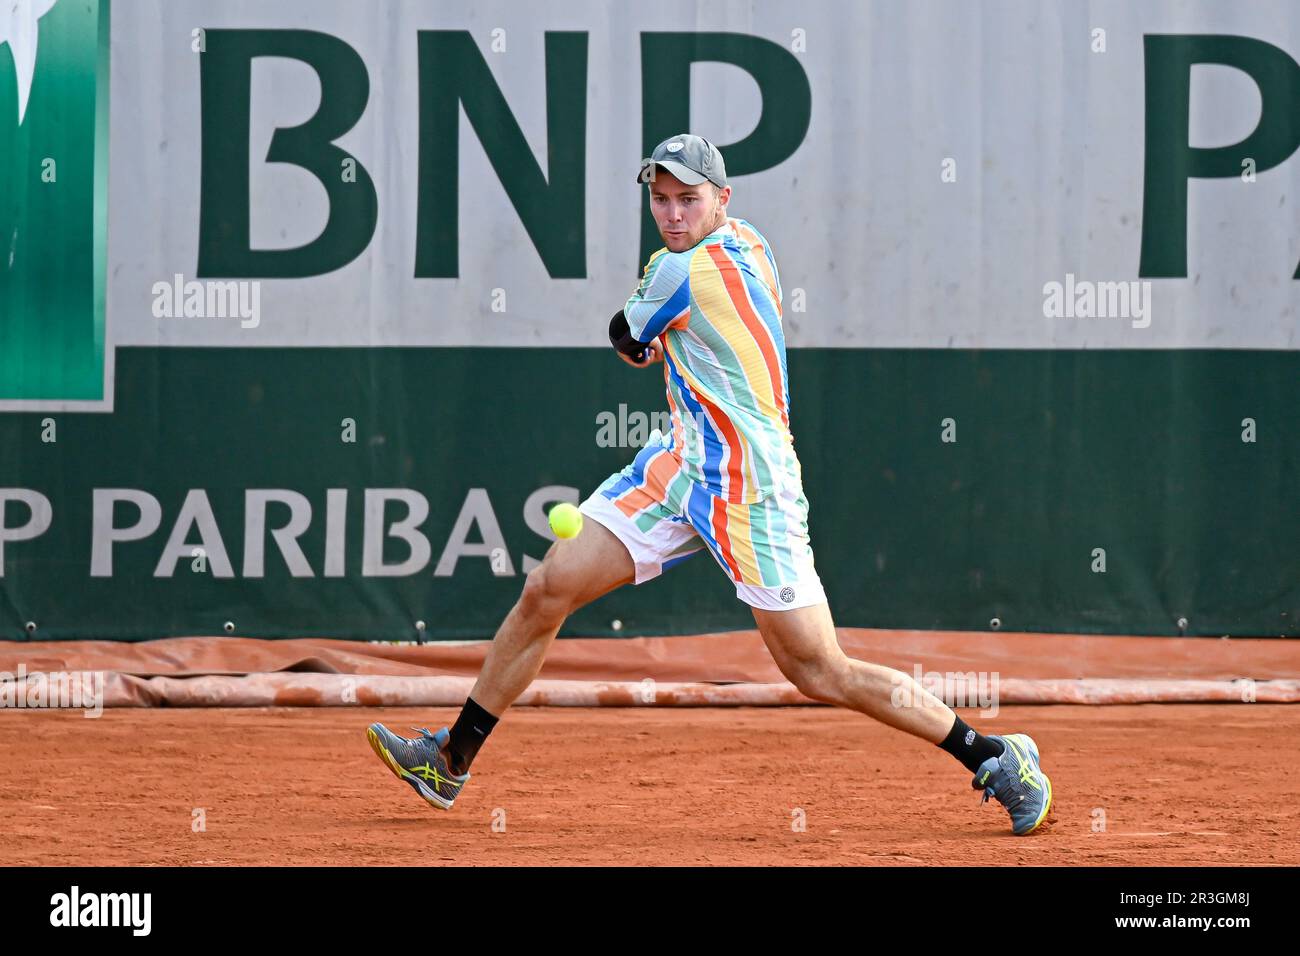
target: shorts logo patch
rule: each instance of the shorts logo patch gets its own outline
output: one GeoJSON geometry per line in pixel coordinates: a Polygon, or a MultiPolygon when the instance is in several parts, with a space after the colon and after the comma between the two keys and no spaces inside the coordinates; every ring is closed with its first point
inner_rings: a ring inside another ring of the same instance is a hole
{"type": "Polygon", "coordinates": [[[795,593],[793,588],[787,586],[782,589],[779,595],[781,601],[787,604],[792,603],[795,598],[795,593]]]}

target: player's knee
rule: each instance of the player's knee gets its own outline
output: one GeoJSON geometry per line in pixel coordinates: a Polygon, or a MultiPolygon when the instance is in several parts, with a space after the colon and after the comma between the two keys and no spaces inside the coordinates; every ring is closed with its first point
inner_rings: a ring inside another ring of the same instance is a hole
{"type": "Polygon", "coordinates": [[[849,680],[853,678],[849,671],[849,658],[840,653],[833,656],[825,656],[790,659],[781,669],[802,695],[823,704],[843,704],[849,697],[849,680]]]}
{"type": "Polygon", "coordinates": [[[545,561],[528,573],[519,603],[522,611],[530,617],[549,620],[566,616],[572,609],[573,594],[572,589],[567,586],[564,575],[557,572],[549,562],[545,561]]]}
{"type": "Polygon", "coordinates": [[[787,677],[800,693],[813,700],[824,703],[838,704],[845,699],[844,684],[844,675],[834,662],[816,658],[811,658],[788,662],[784,669],[787,677]]]}

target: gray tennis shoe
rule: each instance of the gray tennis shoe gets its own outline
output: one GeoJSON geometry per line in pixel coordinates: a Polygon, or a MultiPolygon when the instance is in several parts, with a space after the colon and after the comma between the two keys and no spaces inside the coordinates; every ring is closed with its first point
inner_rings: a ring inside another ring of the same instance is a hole
{"type": "Polygon", "coordinates": [[[1021,733],[1003,737],[991,735],[989,739],[1001,741],[1005,749],[1001,757],[991,757],[980,765],[972,782],[972,788],[985,790],[982,803],[994,797],[1006,808],[1011,817],[1013,835],[1025,835],[1037,829],[1046,817],[1052,802],[1052,788],[1050,780],[1041,770],[1038,749],[1032,738],[1021,733]]]}
{"type": "Polygon", "coordinates": [[[425,728],[416,728],[422,736],[410,739],[395,735],[380,723],[374,723],[367,729],[367,738],[372,748],[393,774],[413,787],[423,800],[437,808],[449,810],[469,777],[469,773],[458,775],[451,772],[445,750],[450,733],[445,727],[433,735],[425,728]]]}

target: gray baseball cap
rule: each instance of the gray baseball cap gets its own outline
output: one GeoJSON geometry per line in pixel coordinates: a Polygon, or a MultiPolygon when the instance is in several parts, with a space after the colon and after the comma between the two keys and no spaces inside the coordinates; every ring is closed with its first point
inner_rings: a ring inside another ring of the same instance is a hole
{"type": "Polygon", "coordinates": [[[648,182],[652,178],[653,168],[658,165],[686,185],[696,185],[707,180],[719,187],[725,187],[727,183],[724,160],[719,150],[704,138],[690,134],[684,133],[666,139],[657,146],[648,160],[643,161],[637,182],[648,182]]]}

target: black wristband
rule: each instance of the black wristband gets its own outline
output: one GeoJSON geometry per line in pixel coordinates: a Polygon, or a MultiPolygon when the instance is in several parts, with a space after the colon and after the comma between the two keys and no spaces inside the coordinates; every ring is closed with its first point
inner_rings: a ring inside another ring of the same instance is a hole
{"type": "Polygon", "coordinates": [[[609,327],[609,336],[611,344],[616,350],[637,362],[644,360],[646,344],[632,337],[624,311],[620,310],[611,320],[609,327]]]}

